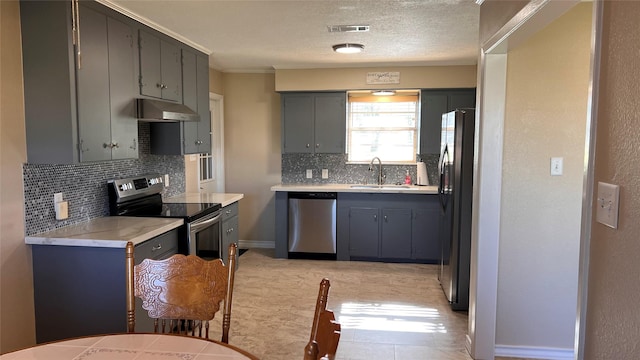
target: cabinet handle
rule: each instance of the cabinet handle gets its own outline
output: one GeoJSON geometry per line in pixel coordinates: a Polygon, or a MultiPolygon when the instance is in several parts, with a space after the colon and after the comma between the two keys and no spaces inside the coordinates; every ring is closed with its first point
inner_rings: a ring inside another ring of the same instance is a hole
{"type": "Polygon", "coordinates": [[[387,222],[388,222],[388,219],[386,214],[384,217],[384,221],[387,222]]]}
{"type": "Polygon", "coordinates": [[[157,245],[153,247],[152,246],[152,251],[154,251],[162,249],[162,246],[163,245],[159,244],[157,245]]]}
{"type": "Polygon", "coordinates": [[[316,143],[316,148],[319,148],[320,146],[319,142],[317,145],[316,143]]]}
{"type": "Polygon", "coordinates": [[[376,221],[377,223],[377,215],[374,215],[373,217],[375,222],[376,221]]]}
{"type": "Polygon", "coordinates": [[[310,148],[310,144],[306,144],[306,148],[310,148]]]}
{"type": "Polygon", "coordinates": [[[225,213],[226,214],[228,215],[232,213],[232,210],[226,210],[225,213]]]}
{"type": "Polygon", "coordinates": [[[158,84],[157,82],[156,87],[162,89],[163,87],[163,85],[159,83],[158,84]]]}
{"type": "Polygon", "coordinates": [[[130,146],[130,149],[135,150],[137,149],[137,145],[136,140],[134,137],[132,146],[130,146]]]}
{"type": "Polygon", "coordinates": [[[119,144],[117,143],[110,142],[112,143],[105,143],[103,144],[103,148],[108,148],[112,149],[115,148],[119,148],[119,144]]]}

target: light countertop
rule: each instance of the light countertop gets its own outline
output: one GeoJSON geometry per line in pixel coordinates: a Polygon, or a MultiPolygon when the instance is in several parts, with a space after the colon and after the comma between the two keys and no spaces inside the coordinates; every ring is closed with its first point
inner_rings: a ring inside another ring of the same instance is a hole
{"type": "Polygon", "coordinates": [[[271,191],[294,192],[341,192],[364,193],[396,193],[419,194],[438,194],[438,186],[397,185],[384,185],[380,186],[374,185],[350,184],[286,184],[288,185],[279,184],[271,187],[271,191]]]}
{"type": "Polygon", "coordinates": [[[222,193],[200,192],[190,192],[168,197],[163,199],[163,202],[170,203],[220,203],[222,207],[224,207],[240,200],[244,197],[244,194],[234,193],[222,193]]]}
{"type": "Polygon", "coordinates": [[[112,216],[107,216],[94,219],[80,224],[68,226],[47,232],[25,237],[25,243],[33,245],[51,245],[97,247],[124,248],[130,240],[135,245],[141,243],[178,227],[184,224],[184,220],[179,218],[159,218],[112,216]]]}

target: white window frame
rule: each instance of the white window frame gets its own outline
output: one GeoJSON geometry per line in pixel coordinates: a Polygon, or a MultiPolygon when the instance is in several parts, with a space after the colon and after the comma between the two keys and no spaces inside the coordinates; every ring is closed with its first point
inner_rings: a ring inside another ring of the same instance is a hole
{"type": "MultiPolygon", "coordinates": [[[[371,159],[363,159],[353,160],[351,157],[352,139],[353,141],[352,131],[366,129],[366,131],[413,131],[413,150],[411,159],[400,161],[385,160],[384,154],[373,154],[372,158],[376,156],[380,158],[384,163],[401,165],[406,164],[415,164],[417,160],[417,154],[419,150],[420,128],[420,90],[396,90],[397,96],[402,96],[403,93],[416,96],[415,119],[413,127],[398,127],[390,129],[389,127],[364,127],[354,128],[352,120],[352,107],[349,95],[357,96],[358,95],[373,98],[370,89],[366,91],[347,91],[347,115],[346,134],[347,164],[356,164],[369,163],[371,159]]],[[[372,102],[393,102],[393,96],[375,97],[384,101],[378,101],[372,100],[372,102]]]]}

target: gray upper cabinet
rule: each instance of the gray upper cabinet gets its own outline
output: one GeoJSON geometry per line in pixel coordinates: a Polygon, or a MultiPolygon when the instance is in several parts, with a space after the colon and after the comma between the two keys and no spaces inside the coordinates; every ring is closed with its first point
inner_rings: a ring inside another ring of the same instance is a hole
{"type": "Polygon", "coordinates": [[[211,152],[211,127],[209,103],[208,58],[203,55],[197,55],[196,53],[183,49],[182,54],[183,88],[183,103],[195,111],[200,115],[200,121],[196,122],[184,122],[184,152],[187,154],[200,153],[207,153],[211,152]]]}
{"type": "Polygon", "coordinates": [[[179,155],[211,152],[211,122],[209,104],[209,75],[208,58],[205,54],[185,49],[181,49],[182,85],[182,102],[200,115],[201,120],[175,123],[152,123],[150,128],[151,134],[151,153],[165,155],[179,155]]]}
{"type": "Polygon", "coordinates": [[[133,99],[134,95],[134,64],[133,31],[131,26],[87,8],[80,8],[80,17],[82,44],[82,55],[81,66],[77,71],[78,124],[81,161],[101,161],[115,159],[134,158],[138,157],[137,140],[138,130],[133,99]]]}
{"type": "Polygon", "coordinates": [[[86,5],[79,6],[80,57],[75,56],[77,48],[73,41],[71,2],[30,1],[21,3],[21,17],[25,95],[25,114],[28,163],[54,163],[61,164],[137,157],[137,123],[135,119],[133,96],[135,87],[132,27],[128,24],[114,19],[86,5]]]}
{"type": "Polygon", "coordinates": [[[422,90],[421,95],[421,119],[420,142],[420,154],[440,154],[440,145],[442,114],[461,108],[474,108],[476,94],[475,89],[439,89],[435,90],[422,90]]]}
{"type": "Polygon", "coordinates": [[[346,119],[346,95],[343,91],[333,93],[286,93],[282,95],[282,122],[283,126],[282,149],[283,153],[344,153],[345,149],[346,119]]]}
{"type": "Polygon", "coordinates": [[[179,46],[171,42],[167,41],[144,30],[139,30],[139,44],[140,74],[139,78],[140,94],[143,95],[178,102],[182,102],[181,60],[181,52],[179,46]]]}

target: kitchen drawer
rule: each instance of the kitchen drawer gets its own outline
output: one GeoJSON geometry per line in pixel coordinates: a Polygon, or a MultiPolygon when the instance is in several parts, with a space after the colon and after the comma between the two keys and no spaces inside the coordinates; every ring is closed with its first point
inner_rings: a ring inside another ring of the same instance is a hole
{"type": "Polygon", "coordinates": [[[166,258],[178,253],[178,230],[174,229],[142,243],[135,247],[134,253],[134,257],[136,261],[136,264],[147,258],[158,260],[166,258]]]}
{"type": "Polygon", "coordinates": [[[234,202],[234,203],[227,206],[222,209],[222,221],[224,221],[234,216],[238,215],[238,210],[239,210],[238,206],[238,202],[234,202]]]}

